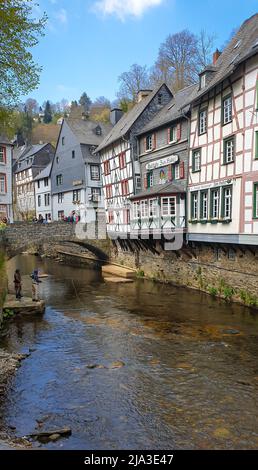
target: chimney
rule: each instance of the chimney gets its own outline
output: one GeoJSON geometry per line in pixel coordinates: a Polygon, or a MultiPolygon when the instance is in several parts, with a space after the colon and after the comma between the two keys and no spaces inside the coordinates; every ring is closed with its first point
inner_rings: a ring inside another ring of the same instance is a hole
{"type": "Polygon", "coordinates": [[[145,98],[153,91],[151,90],[139,90],[137,96],[137,103],[139,103],[145,98]]]}
{"type": "Polygon", "coordinates": [[[215,65],[218,59],[221,54],[221,50],[220,52],[217,48],[216,50],[213,54],[213,65],[215,65]]]}
{"type": "Polygon", "coordinates": [[[113,126],[117,124],[117,123],[121,118],[123,114],[123,111],[119,108],[112,108],[110,112],[110,121],[113,126]]]}

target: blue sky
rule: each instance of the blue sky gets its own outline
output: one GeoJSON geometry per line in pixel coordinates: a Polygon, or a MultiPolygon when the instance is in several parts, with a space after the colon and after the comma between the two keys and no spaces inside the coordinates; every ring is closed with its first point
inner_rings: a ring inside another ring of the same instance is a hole
{"type": "Polygon", "coordinates": [[[93,100],[102,94],[111,100],[115,99],[118,88],[118,77],[123,71],[127,71],[133,63],[150,66],[154,63],[157,56],[160,43],[164,41],[168,34],[172,34],[186,28],[195,33],[203,29],[210,33],[216,33],[215,47],[219,48],[228,38],[232,30],[240,25],[247,18],[258,11],[258,0],[93,0],[38,0],[39,5],[34,12],[38,16],[45,10],[49,18],[45,35],[33,52],[34,58],[43,68],[39,88],[29,94],[41,103],[48,98],[55,103],[63,98],[78,99],[84,90],[93,100]]]}

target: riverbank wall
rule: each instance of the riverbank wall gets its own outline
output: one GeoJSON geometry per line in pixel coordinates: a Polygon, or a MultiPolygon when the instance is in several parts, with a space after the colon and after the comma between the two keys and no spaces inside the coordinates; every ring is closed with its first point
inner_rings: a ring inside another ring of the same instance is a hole
{"type": "Polygon", "coordinates": [[[157,242],[155,246],[155,253],[148,249],[131,251],[124,246],[122,248],[117,242],[113,247],[111,256],[111,260],[129,267],[136,268],[139,276],[146,277],[155,281],[169,283],[199,290],[210,294],[215,297],[220,297],[230,301],[236,301],[244,304],[250,306],[258,307],[258,247],[243,247],[231,248],[200,244],[192,246],[185,245],[181,250],[175,251],[166,251],[157,242]]]}

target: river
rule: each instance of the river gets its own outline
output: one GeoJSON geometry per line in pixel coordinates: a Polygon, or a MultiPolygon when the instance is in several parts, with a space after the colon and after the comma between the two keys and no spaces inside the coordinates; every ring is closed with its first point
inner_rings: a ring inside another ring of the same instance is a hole
{"type": "Polygon", "coordinates": [[[47,305],[44,316],[18,316],[10,322],[9,333],[1,342],[1,346],[11,352],[26,352],[31,348],[31,355],[23,362],[14,379],[7,399],[0,409],[4,425],[15,427],[14,434],[18,436],[28,435],[36,430],[71,427],[73,433],[70,437],[43,445],[48,449],[251,449],[258,448],[258,415],[257,398],[258,376],[258,314],[240,305],[224,303],[192,290],[154,283],[140,279],[131,284],[115,284],[105,283],[100,273],[91,269],[70,267],[29,255],[16,257],[8,263],[8,273],[11,284],[14,268],[19,267],[22,272],[25,293],[30,291],[29,275],[35,266],[49,275],[40,286],[40,292],[47,305]],[[38,421],[44,424],[38,429],[38,421]]]}

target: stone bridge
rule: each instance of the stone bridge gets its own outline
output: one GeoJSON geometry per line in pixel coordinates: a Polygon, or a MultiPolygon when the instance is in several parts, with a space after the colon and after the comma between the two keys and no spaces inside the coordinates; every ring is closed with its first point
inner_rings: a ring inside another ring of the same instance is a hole
{"type": "Polygon", "coordinates": [[[2,247],[6,254],[7,258],[11,258],[30,248],[36,248],[46,244],[52,245],[64,242],[68,242],[75,243],[85,248],[93,253],[99,260],[107,260],[109,257],[109,248],[110,244],[106,237],[105,233],[102,234],[102,238],[89,238],[86,224],[73,224],[65,222],[53,222],[49,224],[42,224],[30,222],[18,222],[13,224],[7,225],[6,229],[0,233],[0,248],[2,247]]]}

